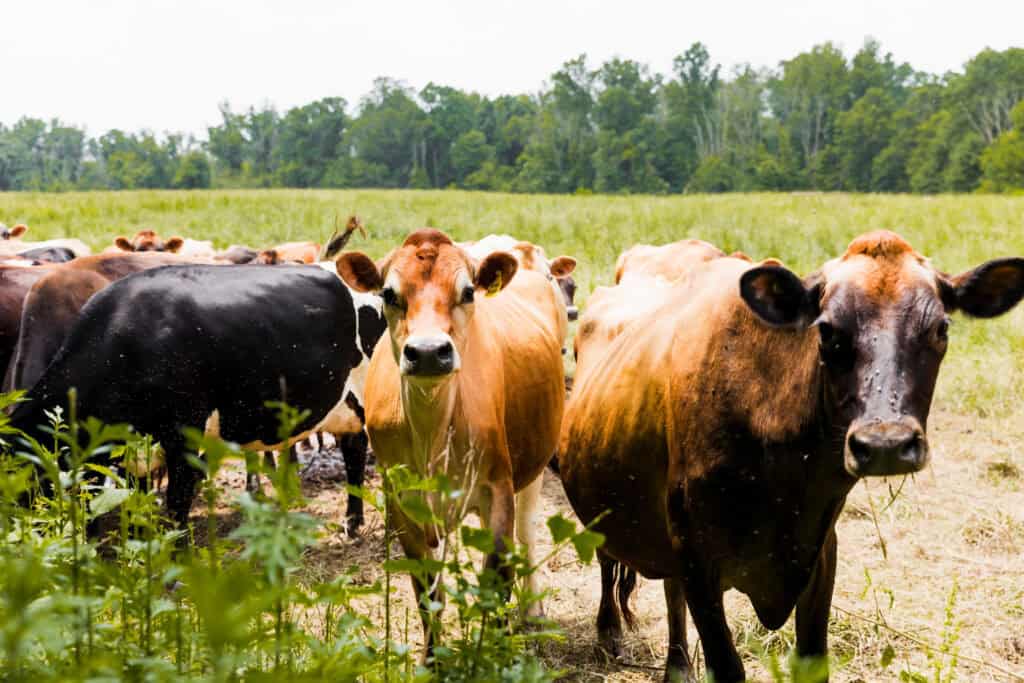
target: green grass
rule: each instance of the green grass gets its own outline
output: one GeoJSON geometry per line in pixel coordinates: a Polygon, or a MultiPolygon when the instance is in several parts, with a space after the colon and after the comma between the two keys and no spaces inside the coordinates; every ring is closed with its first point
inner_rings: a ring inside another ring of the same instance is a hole
{"type": "MultiPolygon", "coordinates": [[[[924,197],[830,194],[766,194],[698,196],[694,197],[515,195],[445,191],[334,191],[256,190],[244,191],[63,193],[0,194],[0,222],[29,224],[31,239],[75,235],[98,249],[112,243],[114,237],[148,227],[163,233],[213,240],[220,247],[236,242],[258,247],[299,239],[325,240],[336,221],[355,211],[371,231],[368,239],[357,238],[351,246],[380,257],[412,230],[427,225],[443,229],[457,239],[470,239],[501,231],[544,245],[550,255],[567,254],[577,257],[578,302],[585,305],[588,293],[597,285],[610,283],[617,254],[635,243],[662,243],[688,237],[705,239],[728,251],[741,250],[755,258],[777,256],[799,273],[806,274],[841,252],[854,236],[881,228],[898,231],[941,270],[956,273],[993,257],[1024,254],[1024,197],[952,196],[924,197]]],[[[957,321],[937,394],[937,405],[962,413],[1004,415],[1015,413],[1024,395],[1024,383],[1019,361],[1024,355],[1024,312],[1019,310],[999,320],[982,322],[957,321]]]]}

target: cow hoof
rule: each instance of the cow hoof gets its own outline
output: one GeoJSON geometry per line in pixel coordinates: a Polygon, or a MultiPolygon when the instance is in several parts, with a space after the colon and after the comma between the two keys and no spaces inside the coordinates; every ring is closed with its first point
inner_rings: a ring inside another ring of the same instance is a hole
{"type": "Polygon", "coordinates": [[[360,538],[360,534],[359,531],[363,524],[364,520],[362,516],[352,517],[347,519],[346,526],[346,533],[349,538],[353,539],[360,538]]]}
{"type": "Polygon", "coordinates": [[[604,653],[616,660],[621,659],[623,652],[623,637],[621,629],[609,629],[599,633],[599,646],[604,653]]]}

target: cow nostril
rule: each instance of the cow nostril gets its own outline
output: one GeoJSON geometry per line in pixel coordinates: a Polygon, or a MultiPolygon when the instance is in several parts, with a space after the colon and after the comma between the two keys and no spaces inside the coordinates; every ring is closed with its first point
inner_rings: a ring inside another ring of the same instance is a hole
{"type": "Polygon", "coordinates": [[[449,361],[452,359],[453,349],[451,342],[446,342],[438,347],[437,354],[438,358],[443,361],[449,361]]]}
{"type": "Polygon", "coordinates": [[[870,446],[859,438],[858,438],[857,434],[851,434],[848,441],[848,446],[851,453],[859,463],[864,463],[870,459],[870,446]]]}
{"type": "Polygon", "coordinates": [[[417,350],[412,346],[406,345],[403,350],[403,354],[407,361],[414,363],[418,360],[419,355],[417,350]]]}
{"type": "Polygon", "coordinates": [[[900,455],[904,460],[915,461],[918,459],[922,445],[922,435],[919,433],[915,433],[907,441],[903,443],[900,449],[900,455]]]}

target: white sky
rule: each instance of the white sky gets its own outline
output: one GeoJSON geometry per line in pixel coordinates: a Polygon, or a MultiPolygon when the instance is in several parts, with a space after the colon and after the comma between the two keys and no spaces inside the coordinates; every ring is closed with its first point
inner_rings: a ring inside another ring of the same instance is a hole
{"type": "Polygon", "coordinates": [[[398,77],[417,89],[432,81],[486,94],[535,92],[563,62],[585,51],[594,65],[615,54],[647,63],[655,72],[668,73],[672,58],[698,39],[708,46],[713,60],[728,67],[745,62],[768,67],[829,39],[852,54],[869,34],[881,41],[883,49],[918,69],[939,73],[956,69],[985,46],[997,49],[1024,45],[1024,0],[706,0],[702,2],[637,0],[419,0],[415,2],[323,0],[0,0],[0,122],[9,124],[25,115],[82,125],[94,136],[111,128],[186,131],[205,137],[205,126],[219,122],[217,103],[228,98],[236,111],[270,101],[281,110],[325,96],[343,96],[354,106],[378,76],[398,77]]]}

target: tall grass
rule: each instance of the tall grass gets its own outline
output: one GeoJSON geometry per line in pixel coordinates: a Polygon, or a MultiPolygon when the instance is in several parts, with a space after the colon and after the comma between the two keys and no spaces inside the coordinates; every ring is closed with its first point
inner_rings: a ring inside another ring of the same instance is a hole
{"type": "MultiPolygon", "coordinates": [[[[98,249],[112,243],[113,237],[148,226],[164,233],[213,240],[219,247],[234,243],[262,246],[293,240],[326,240],[336,221],[353,212],[361,215],[369,230],[369,238],[354,240],[351,247],[379,257],[398,244],[409,231],[425,225],[439,227],[461,241],[504,232],[543,245],[550,255],[567,254],[577,257],[578,302],[583,305],[594,286],[611,283],[615,259],[621,251],[636,243],[663,243],[687,237],[703,238],[728,251],[740,250],[756,258],[777,256],[798,272],[806,274],[840,253],[854,236],[873,229],[896,230],[946,272],[959,272],[991,258],[1024,254],[1024,197],[946,196],[927,197],[831,194],[763,194],[672,197],[622,196],[513,195],[447,191],[399,191],[245,190],[184,192],[164,191],[49,194],[37,193],[0,193],[0,222],[29,224],[31,239],[75,235],[98,249]]],[[[969,414],[1011,416],[1024,404],[1024,377],[1019,360],[1024,357],[1024,309],[997,320],[981,322],[957,321],[937,394],[937,407],[969,414]]]]}

